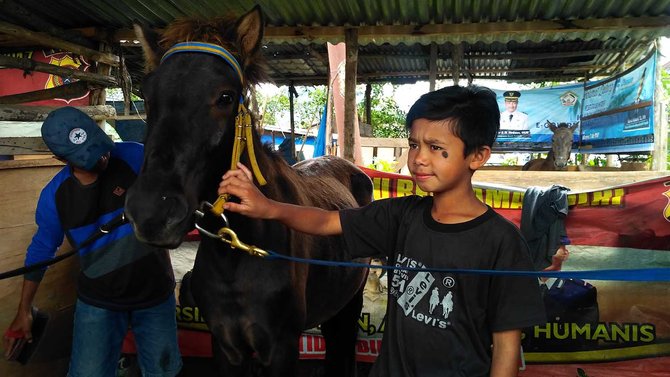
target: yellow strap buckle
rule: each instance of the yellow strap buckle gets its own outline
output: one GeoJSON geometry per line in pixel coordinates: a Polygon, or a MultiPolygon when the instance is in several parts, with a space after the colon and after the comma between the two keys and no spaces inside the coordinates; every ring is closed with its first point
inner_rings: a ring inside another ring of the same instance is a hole
{"type": "Polygon", "coordinates": [[[265,257],[269,255],[268,252],[255,246],[246,244],[240,240],[235,232],[231,229],[227,227],[224,227],[219,230],[218,235],[221,240],[229,244],[234,248],[247,252],[250,256],[265,257]]]}

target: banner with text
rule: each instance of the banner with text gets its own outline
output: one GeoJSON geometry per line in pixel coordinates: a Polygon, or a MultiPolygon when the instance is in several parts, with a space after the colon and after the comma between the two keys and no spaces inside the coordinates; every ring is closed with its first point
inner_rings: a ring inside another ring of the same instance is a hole
{"type": "Polygon", "coordinates": [[[654,120],[653,100],[654,96],[656,69],[656,54],[652,53],[647,58],[623,73],[612,78],[593,84],[587,85],[584,94],[584,105],[582,117],[582,128],[581,151],[588,153],[612,153],[649,151],[653,150],[654,136],[653,128],[654,120]]]}
{"type": "MultiPolygon", "coordinates": [[[[579,122],[580,118],[583,95],[583,85],[566,85],[555,87],[516,91],[518,95],[516,101],[505,101],[504,95],[507,91],[501,90],[494,90],[497,96],[501,117],[500,131],[494,147],[495,151],[545,151],[551,148],[552,132],[549,127],[550,122],[557,125],[563,124],[570,125],[579,122]]],[[[574,130],[574,148],[579,140],[579,126],[574,130]]]]}

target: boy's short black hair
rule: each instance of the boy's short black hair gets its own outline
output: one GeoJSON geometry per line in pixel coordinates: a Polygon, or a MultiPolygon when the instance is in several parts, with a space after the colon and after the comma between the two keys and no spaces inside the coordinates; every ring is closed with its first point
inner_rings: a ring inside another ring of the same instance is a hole
{"type": "Polygon", "coordinates": [[[410,131],[414,120],[422,118],[433,121],[444,121],[449,120],[453,121],[453,133],[465,143],[465,156],[482,146],[492,146],[496,138],[500,125],[500,111],[496,99],[495,93],[486,87],[476,86],[463,87],[459,86],[450,86],[422,95],[411,107],[406,118],[406,129],[410,131]]]}

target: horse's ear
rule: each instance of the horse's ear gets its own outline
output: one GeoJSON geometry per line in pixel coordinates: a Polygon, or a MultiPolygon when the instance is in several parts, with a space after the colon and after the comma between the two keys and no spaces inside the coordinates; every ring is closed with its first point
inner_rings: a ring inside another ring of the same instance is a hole
{"type": "Polygon", "coordinates": [[[145,59],[145,73],[148,73],[156,69],[164,52],[159,48],[159,34],[152,29],[138,24],[133,25],[137,39],[139,40],[142,47],[145,59]]]}
{"type": "Polygon", "coordinates": [[[261,43],[263,36],[265,19],[260,7],[257,4],[254,8],[239,18],[236,25],[237,41],[243,56],[248,56],[252,54],[260,48],[261,43]]]}
{"type": "Polygon", "coordinates": [[[580,122],[578,121],[574,123],[570,126],[571,131],[573,131],[573,133],[575,129],[579,126],[580,122]]]}
{"type": "Polygon", "coordinates": [[[548,121],[547,122],[551,131],[554,132],[557,130],[557,126],[556,123],[555,123],[548,121]]]}

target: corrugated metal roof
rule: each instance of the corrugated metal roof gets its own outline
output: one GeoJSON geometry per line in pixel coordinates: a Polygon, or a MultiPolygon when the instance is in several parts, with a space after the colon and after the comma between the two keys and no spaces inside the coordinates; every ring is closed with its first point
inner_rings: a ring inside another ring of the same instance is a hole
{"type": "MultiPolygon", "coordinates": [[[[56,30],[94,27],[114,32],[129,31],[134,20],[159,28],[179,17],[192,16],[205,17],[229,14],[240,15],[258,4],[267,16],[265,53],[268,57],[271,75],[277,83],[325,83],[328,74],[326,42],[342,41],[345,27],[359,28],[359,80],[403,82],[427,79],[430,68],[430,45],[434,43],[438,51],[436,64],[439,78],[452,77],[457,67],[463,78],[497,78],[515,81],[571,80],[610,72],[626,61],[631,64],[647,53],[653,40],[660,36],[670,36],[670,0],[525,0],[511,1],[489,0],[335,0],[293,0],[289,1],[257,0],[222,1],[218,0],[75,0],[46,2],[42,0],[0,0],[0,20],[33,30],[52,33],[56,30]]],[[[140,54],[137,48],[124,47],[124,53],[134,76],[140,75],[140,54]]],[[[15,48],[17,42],[0,34],[0,52],[15,48]]]]}

